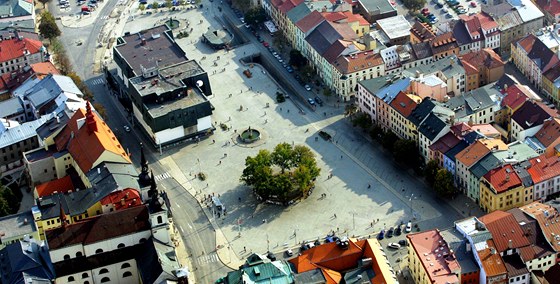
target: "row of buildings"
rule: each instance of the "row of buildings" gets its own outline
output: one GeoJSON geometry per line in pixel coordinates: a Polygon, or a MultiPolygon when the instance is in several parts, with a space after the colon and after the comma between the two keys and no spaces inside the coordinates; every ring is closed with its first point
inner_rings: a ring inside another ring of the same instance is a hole
{"type": "MultiPolygon", "coordinates": [[[[394,7],[387,0],[329,1],[278,0],[276,1],[262,1],[263,8],[294,49],[299,50],[309,61],[326,86],[345,99],[355,96],[358,83],[365,80],[399,73],[405,70],[432,63],[450,55],[461,56],[471,52],[489,49],[499,52],[503,55],[510,53],[511,44],[524,36],[542,28],[545,16],[538,6],[529,0],[509,1],[496,1],[483,6],[480,13],[472,15],[462,15],[459,20],[440,25],[437,29],[417,21],[412,25],[401,15],[397,15],[394,7]]],[[[477,85],[473,76],[471,85],[466,85],[461,93],[485,84],[482,79],[477,85]]]]}
{"type": "Polygon", "coordinates": [[[539,284],[556,283],[560,272],[559,260],[560,246],[560,229],[558,221],[558,201],[547,203],[535,202],[505,211],[498,210],[478,218],[472,217],[456,221],[453,227],[445,230],[434,229],[407,235],[408,263],[411,275],[416,284],[433,283],[506,283],[524,284],[533,283],[539,284]]]}

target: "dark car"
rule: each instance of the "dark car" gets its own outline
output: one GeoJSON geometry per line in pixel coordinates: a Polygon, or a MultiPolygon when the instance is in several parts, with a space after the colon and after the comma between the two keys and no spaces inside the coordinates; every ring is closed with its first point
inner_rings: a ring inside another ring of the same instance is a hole
{"type": "Polygon", "coordinates": [[[396,237],[397,236],[400,236],[402,232],[401,226],[397,226],[397,228],[396,228],[394,233],[396,237]]]}
{"type": "Polygon", "coordinates": [[[402,241],[401,239],[398,243],[400,244],[398,245],[405,246],[407,245],[407,242],[404,238],[402,241]]]}
{"type": "Polygon", "coordinates": [[[378,235],[377,238],[379,240],[385,239],[384,238],[385,232],[385,230],[381,230],[378,235]]]}
{"type": "Polygon", "coordinates": [[[394,228],[392,226],[387,232],[386,236],[387,238],[391,238],[392,237],[394,232],[394,228]]]}
{"type": "Polygon", "coordinates": [[[275,261],[276,260],[276,256],[274,255],[275,254],[269,251],[267,254],[267,258],[271,260],[271,261],[275,261]]]}
{"type": "Polygon", "coordinates": [[[314,99],[316,103],[320,105],[321,106],[323,106],[323,102],[322,99],[317,96],[314,98],[314,99]]]}

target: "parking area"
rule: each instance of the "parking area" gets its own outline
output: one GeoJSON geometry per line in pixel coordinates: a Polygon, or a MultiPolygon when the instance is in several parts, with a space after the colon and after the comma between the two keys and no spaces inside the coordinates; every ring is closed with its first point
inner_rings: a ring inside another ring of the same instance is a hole
{"type": "Polygon", "coordinates": [[[481,2],[476,0],[430,0],[426,5],[420,12],[426,17],[429,22],[437,27],[439,25],[447,22],[451,20],[458,20],[460,15],[468,15],[475,14],[480,12],[480,6],[481,2]],[[428,16],[431,14],[432,16],[428,16]]]}

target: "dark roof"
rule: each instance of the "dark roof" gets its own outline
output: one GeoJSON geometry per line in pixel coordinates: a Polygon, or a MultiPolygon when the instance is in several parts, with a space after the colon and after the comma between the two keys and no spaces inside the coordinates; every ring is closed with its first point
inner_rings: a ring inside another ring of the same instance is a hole
{"type": "Polygon", "coordinates": [[[469,35],[464,23],[457,21],[454,25],[452,29],[452,32],[454,37],[457,41],[457,42],[460,46],[468,44],[472,42],[470,35],[469,35]]]}
{"type": "Polygon", "coordinates": [[[45,235],[51,250],[59,249],[70,245],[79,244],[85,245],[101,241],[142,231],[149,230],[151,227],[149,222],[148,209],[146,206],[138,206],[89,218],[77,223],[46,231],[45,235]]]}
{"type": "Polygon", "coordinates": [[[501,165],[501,161],[494,155],[486,155],[485,157],[480,160],[474,165],[470,168],[471,173],[479,180],[487,173],[491,170],[501,165]]]}
{"type": "MultiPolygon", "coordinates": [[[[316,50],[318,54],[323,55],[337,40],[341,40],[345,39],[348,40],[353,39],[357,36],[350,27],[346,24],[342,24],[332,23],[324,20],[321,24],[306,37],[306,40],[310,46],[316,50]]],[[[336,59],[335,56],[332,60],[336,59]]]]}
{"type": "Polygon", "coordinates": [[[528,56],[540,69],[544,73],[557,64],[560,60],[554,51],[549,48],[539,39],[533,34],[529,34],[529,35],[517,41],[517,45],[523,49],[524,49],[528,56]]]}
{"type": "Polygon", "coordinates": [[[458,144],[445,153],[443,154],[450,159],[454,162],[455,162],[455,156],[460,152],[470,145],[465,142],[466,141],[461,140],[458,144]]]}
{"type": "Polygon", "coordinates": [[[412,112],[410,116],[408,118],[414,125],[419,126],[422,121],[428,116],[435,107],[436,106],[435,102],[429,99],[430,98],[425,98],[412,112]]]}
{"type": "Polygon", "coordinates": [[[385,0],[358,0],[367,10],[367,12],[373,15],[376,15],[388,13],[396,10],[396,8],[391,5],[389,1],[385,0]]]}
{"type": "Polygon", "coordinates": [[[0,262],[2,265],[2,270],[0,274],[0,283],[30,283],[29,280],[34,280],[32,283],[42,283],[40,282],[50,283],[50,280],[55,278],[55,274],[51,262],[50,256],[46,245],[42,246],[38,244],[32,239],[29,241],[18,241],[8,245],[0,251],[0,262]]]}
{"type": "Polygon", "coordinates": [[[50,136],[66,125],[70,118],[64,111],[62,111],[56,115],[58,116],[50,119],[36,130],[37,134],[41,140],[42,140],[50,136]]]}
{"type": "Polygon", "coordinates": [[[507,271],[507,275],[510,279],[513,277],[520,276],[525,274],[529,274],[529,270],[528,270],[518,254],[513,254],[511,255],[506,255],[502,256],[502,259],[505,265],[507,271]]]}
{"type": "Polygon", "coordinates": [[[298,21],[302,19],[306,16],[311,13],[311,11],[308,7],[307,4],[302,2],[298,5],[286,13],[286,15],[291,22],[293,23],[297,23],[298,21]]]}
{"type": "Polygon", "coordinates": [[[171,31],[166,24],[149,29],[137,33],[126,35],[118,39],[118,44],[115,49],[126,61],[133,70],[136,75],[142,75],[141,66],[145,68],[149,68],[157,66],[163,67],[182,62],[187,60],[185,53],[174,40],[171,35],[171,31]],[[146,41],[142,46],[142,39],[146,41]]]}
{"type": "Polygon", "coordinates": [[[87,178],[93,187],[100,189],[104,189],[107,188],[107,191],[121,190],[127,188],[138,189],[140,186],[138,182],[138,173],[132,164],[107,162],[103,162],[86,173],[87,178]]]}
{"type": "MultiPolygon", "coordinates": [[[[306,271],[302,273],[295,274],[295,277],[296,283],[317,284],[319,284],[326,283],[326,279],[320,268],[312,270],[306,271]]],[[[292,266],[291,262],[290,265],[292,266]]]]}
{"type": "Polygon", "coordinates": [[[485,136],[476,131],[472,131],[472,132],[467,133],[463,138],[466,143],[470,145],[471,144],[475,142],[477,140],[484,137],[485,136]]]}
{"type": "Polygon", "coordinates": [[[413,44],[411,45],[414,55],[415,53],[416,58],[421,59],[427,58],[433,56],[430,43],[428,42],[420,42],[422,43],[413,44]]]}
{"type": "Polygon", "coordinates": [[[520,225],[525,234],[528,238],[531,245],[524,247],[520,249],[520,256],[525,263],[534,259],[541,258],[549,255],[555,253],[555,252],[548,242],[544,237],[542,232],[536,220],[530,217],[524,212],[518,208],[514,208],[507,211],[512,214],[520,225]]]}
{"type": "Polygon", "coordinates": [[[427,140],[433,141],[447,125],[447,124],[444,117],[443,119],[437,115],[432,112],[431,112],[421,124],[419,128],[419,133],[421,133],[429,139],[427,140]]]}
{"type": "Polygon", "coordinates": [[[455,112],[455,115],[457,119],[463,118],[471,115],[475,113],[486,109],[495,105],[490,96],[491,94],[489,88],[477,88],[459,96],[453,97],[446,103],[446,106],[455,112]]]}
{"type": "Polygon", "coordinates": [[[547,106],[542,103],[538,102],[526,101],[519,109],[514,112],[511,119],[515,121],[524,129],[528,129],[543,124],[544,120],[550,118],[556,112],[547,106]]]}

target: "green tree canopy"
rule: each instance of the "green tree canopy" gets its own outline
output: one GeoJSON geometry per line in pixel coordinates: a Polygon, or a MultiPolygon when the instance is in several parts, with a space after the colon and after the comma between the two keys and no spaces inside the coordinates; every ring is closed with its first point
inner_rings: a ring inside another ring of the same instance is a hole
{"type": "Polygon", "coordinates": [[[261,7],[257,7],[259,8],[253,8],[247,11],[244,16],[244,19],[246,23],[251,25],[256,26],[265,22],[266,20],[266,14],[265,10],[261,7]]]}
{"type": "Polygon", "coordinates": [[[435,160],[430,160],[427,164],[424,170],[424,173],[426,180],[430,186],[433,186],[434,184],[436,175],[440,168],[438,162],[435,160]]]}
{"type": "Polygon", "coordinates": [[[250,0],[232,0],[232,6],[242,11],[243,12],[247,11],[251,6],[251,4],[250,0]]]}
{"type": "Polygon", "coordinates": [[[247,157],[245,161],[245,168],[241,176],[240,180],[247,185],[252,186],[255,193],[259,196],[266,200],[271,198],[279,201],[285,203],[297,197],[305,196],[312,186],[314,181],[319,174],[321,170],[317,167],[314,155],[309,148],[300,145],[293,147],[287,143],[282,143],[277,145],[272,153],[266,150],[262,150],[254,157],[247,157]]]}
{"type": "Polygon", "coordinates": [[[41,17],[39,27],[39,31],[42,36],[50,40],[57,37],[61,34],[60,30],[57,25],[55,19],[51,13],[45,10],[41,13],[41,17]]]}
{"type": "Polygon", "coordinates": [[[408,9],[412,11],[417,11],[424,7],[426,5],[427,1],[428,0],[403,0],[403,5],[408,9]]]}
{"type": "Polygon", "coordinates": [[[299,68],[306,65],[307,64],[307,60],[300,51],[296,49],[292,49],[290,52],[290,55],[289,64],[292,66],[299,68]]]}
{"type": "Polygon", "coordinates": [[[159,7],[159,3],[156,1],[155,0],[152,4],[152,8],[157,10],[159,7]]]}
{"type": "Polygon", "coordinates": [[[398,136],[391,131],[390,130],[386,132],[385,133],[382,138],[381,143],[383,147],[392,152],[394,145],[398,139],[398,136]]]}
{"type": "Polygon", "coordinates": [[[454,184],[453,179],[453,175],[448,171],[444,169],[439,169],[435,177],[434,186],[433,184],[434,189],[439,196],[444,197],[451,197],[455,192],[454,184]]]}
{"type": "Polygon", "coordinates": [[[393,149],[393,154],[396,161],[403,164],[408,165],[413,167],[417,165],[419,157],[418,150],[415,141],[411,140],[400,139],[395,142],[393,149]]]}

